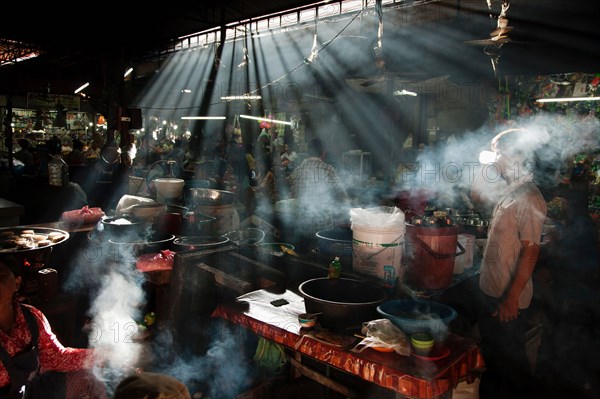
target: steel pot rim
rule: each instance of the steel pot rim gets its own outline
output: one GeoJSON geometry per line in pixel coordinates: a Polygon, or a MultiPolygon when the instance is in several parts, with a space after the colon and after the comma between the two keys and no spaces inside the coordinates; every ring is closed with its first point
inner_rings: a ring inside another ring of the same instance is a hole
{"type": "Polygon", "coordinates": [[[333,301],[320,298],[314,296],[307,293],[304,289],[304,287],[312,282],[317,281],[324,281],[330,279],[327,277],[320,277],[307,280],[303,282],[299,285],[298,289],[301,295],[314,301],[325,304],[343,306],[348,306],[348,305],[356,307],[357,306],[374,306],[384,302],[387,296],[382,288],[370,283],[361,280],[350,278],[340,278],[336,280],[350,281],[363,284],[373,288],[379,290],[382,295],[381,299],[371,301],[363,302],[345,302],[333,301]]]}

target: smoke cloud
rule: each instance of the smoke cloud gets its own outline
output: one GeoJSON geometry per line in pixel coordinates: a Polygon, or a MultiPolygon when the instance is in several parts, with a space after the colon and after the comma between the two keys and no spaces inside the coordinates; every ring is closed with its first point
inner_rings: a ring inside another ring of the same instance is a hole
{"type": "Polygon", "coordinates": [[[167,328],[154,329],[151,341],[144,338],[144,330],[140,328],[148,300],[144,287],[145,277],[135,268],[136,250],[130,245],[118,245],[95,236],[74,257],[76,266],[65,283],[65,289],[72,292],[89,292],[90,302],[88,313],[91,322],[86,327],[90,347],[100,351],[103,364],[97,366],[94,371],[99,379],[104,382],[110,396],[120,381],[139,368],[170,375],[180,380],[193,392],[200,391],[214,398],[225,398],[234,397],[246,387],[253,369],[242,361],[239,338],[221,329],[207,327],[197,333],[216,337],[208,346],[208,350],[202,355],[176,352],[171,331],[167,328]]]}
{"type": "Polygon", "coordinates": [[[469,205],[468,193],[473,185],[478,179],[483,180],[491,187],[501,187],[505,184],[496,165],[482,165],[479,161],[480,151],[491,149],[490,144],[494,136],[504,129],[519,128],[526,129],[529,133],[523,135],[517,146],[524,152],[535,154],[535,169],[531,164],[515,165],[526,173],[533,172],[538,185],[543,192],[551,192],[561,181],[568,169],[568,163],[573,155],[599,146],[598,136],[599,122],[597,118],[539,114],[534,117],[517,120],[512,125],[493,128],[486,126],[474,132],[467,132],[459,138],[452,136],[430,148],[425,148],[416,155],[417,160],[399,163],[405,170],[401,175],[396,177],[396,190],[424,189],[432,192],[431,197],[437,199],[438,204],[450,207],[469,205]]]}

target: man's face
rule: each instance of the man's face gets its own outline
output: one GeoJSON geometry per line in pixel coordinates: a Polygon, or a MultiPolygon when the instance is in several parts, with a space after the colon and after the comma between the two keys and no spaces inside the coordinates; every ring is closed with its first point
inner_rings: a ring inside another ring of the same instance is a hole
{"type": "Polygon", "coordinates": [[[496,150],[497,155],[496,162],[500,170],[500,172],[503,178],[509,181],[513,181],[519,178],[523,173],[523,168],[525,167],[519,159],[511,154],[505,151],[500,150],[496,150]]]}

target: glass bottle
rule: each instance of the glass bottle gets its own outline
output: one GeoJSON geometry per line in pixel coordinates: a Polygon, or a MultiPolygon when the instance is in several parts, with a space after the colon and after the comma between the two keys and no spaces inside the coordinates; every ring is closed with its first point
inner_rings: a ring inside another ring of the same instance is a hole
{"type": "Polygon", "coordinates": [[[67,186],[69,181],[69,171],[68,164],[63,160],[61,155],[59,154],[57,155],[52,155],[52,160],[48,164],[48,171],[49,183],[51,186],[55,186],[60,187],[67,186]]]}
{"type": "Polygon", "coordinates": [[[331,278],[339,278],[341,273],[341,263],[339,257],[335,257],[331,263],[330,263],[328,271],[328,277],[331,278]]]}

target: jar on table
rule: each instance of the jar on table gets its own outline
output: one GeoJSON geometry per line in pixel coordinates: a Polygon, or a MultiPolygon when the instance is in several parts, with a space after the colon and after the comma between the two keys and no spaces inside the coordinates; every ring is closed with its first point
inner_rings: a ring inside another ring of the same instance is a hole
{"type": "Polygon", "coordinates": [[[52,155],[52,160],[48,164],[48,171],[49,183],[51,186],[55,186],[60,187],[67,186],[69,181],[69,168],[67,163],[63,159],[61,155],[52,155]]]}

